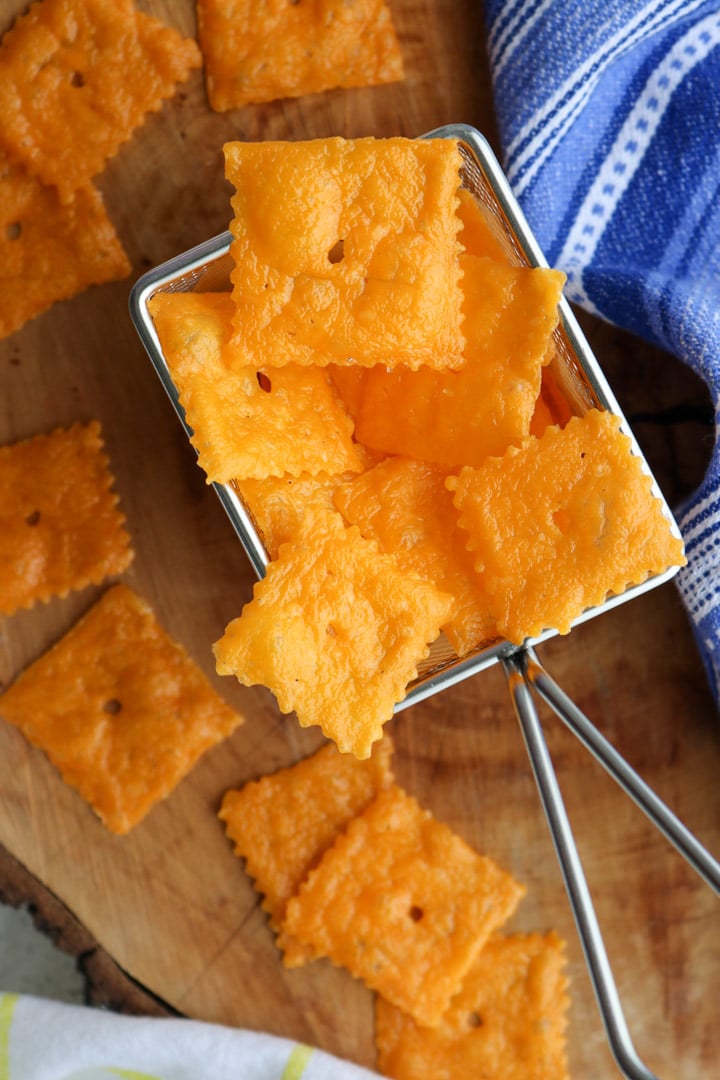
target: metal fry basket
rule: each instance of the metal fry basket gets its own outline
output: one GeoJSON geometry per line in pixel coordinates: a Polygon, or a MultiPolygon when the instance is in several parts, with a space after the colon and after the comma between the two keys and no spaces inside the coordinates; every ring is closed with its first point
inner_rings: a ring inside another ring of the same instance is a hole
{"type": "MultiPolygon", "coordinates": [[[[658,1080],[637,1055],[631,1040],[571,828],[532,694],[544,700],[713,890],[720,896],[720,864],[716,861],[553,681],[538,660],[535,648],[557,632],[549,630],[517,647],[499,639],[484,642],[460,659],[443,636],[434,645],[396,711],[407,708],[499,662],[503,666],[560,866],[609,1044],[621,1073],[630,1080],[658,1080]]],[[[131,318],[187,435],[191,433],[148,309],[148,301],[159,292],[228,290],[231,265],[230,235],[226,232],[144,274],[136,283],[130,295],[131,318]]],[[[548,266],[488,142],[473,128],[459,123],[434,130],[424,137],[458,140],[463,158],[461,180],[483,211],[511,261],[521,265],[548,266]]],[[[560,302],[560,320],[554,336],[553,377],[573,413],[580,416],[593,407],[609,411],[621,417],[621,426],[650,476],[650,469],[565,298],[560,302]]],[[[261,534],[233,484],[212,484],[258,577],[263,576],[269,559],[261,534]]],[[[581,614],[579,624],[668,581],[677,571],[673,568],[606,600],[581,614]]],[[[678,528],[656,482],[652,487],[675,534],[678,528]]]]}

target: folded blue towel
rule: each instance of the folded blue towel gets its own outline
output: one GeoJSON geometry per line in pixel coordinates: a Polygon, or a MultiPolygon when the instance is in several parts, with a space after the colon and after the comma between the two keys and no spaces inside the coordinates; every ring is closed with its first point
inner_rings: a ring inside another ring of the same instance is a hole
{"type": "MultiPolygon", "coordinates": [[[[717,437],[720,431],[720,3],[697,0],[586,0],[582,3],[559,3],[555,0],[486,0],[487,39],[505,171],[548,261],[568,274],[566,293],[571,302],[677,355],[707,382],[715,407],[717,437]]],[[[688,565],[676,578],[693,626],[715,698],[720,705],[720,450],[718,442],[702,486],[683,506],[674,508],[685,540],[688,565]]]]}

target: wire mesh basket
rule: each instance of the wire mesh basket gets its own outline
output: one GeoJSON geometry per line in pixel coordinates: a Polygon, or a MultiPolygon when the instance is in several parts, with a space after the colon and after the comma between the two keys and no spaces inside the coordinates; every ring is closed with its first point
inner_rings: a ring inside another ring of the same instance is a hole
{"type": "MultiPolygon", "coordinates": [[[[720,866],[551,679],[538,660],[535,648],[557,632],[549,629],[519,647],[499,639],[483,641],[469,654],[460,658],[443,636],[435,643],[396,710],[405,709],[499,662],[503,665],[560,865],[610,1046],[621,1073],[631,1080],[654,1080],[654,1075],[637,1055],[631,1041],[571,829],[533,699],[533,691],[550,706],[711,888],[720,894],[720,866]]],[[[147,304],[159,292],[229,290],[231,233],[224,233],[146,273],[134,286],[130,299],[131,318],[187,434],[191,434],[147,304]]],[[[424,137],[457,140],[462,156],[461,182],[475,199],[512,263],[529,266],[548,266],[488,142],[474,128],[458,124],[437,129],[424,137]]],[[[647,474],[653,475],[583,333],[566,300],[562,299],[550,367],[555,381],[573,416],[596,408],[616,414],[647,474]]],[[[233,483],[213,485],[258,577],[264,574],[269,558],[261,532],[233,483]]],[[[668,581],[678,569],[669,568],[583,612],[575,623],[583,622],[668,581]]],[[[676,536],[680,533],[655,479],[652,487],[676,536]]]]}

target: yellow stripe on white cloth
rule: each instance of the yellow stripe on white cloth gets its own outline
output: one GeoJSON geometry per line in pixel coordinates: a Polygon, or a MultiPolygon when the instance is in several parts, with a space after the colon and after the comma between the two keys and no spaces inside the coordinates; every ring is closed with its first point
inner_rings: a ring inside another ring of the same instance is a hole
{"type": "Polygon", "coordinates": [[[243,1080],[378,1080],[375,1073],[300,1042],[273,1035],[188,1019],[130,1017],[90,1007],[65,1004],[32,996],[0,993],[0,1080],[227,1080],[242,1076],[243,1080]]]}

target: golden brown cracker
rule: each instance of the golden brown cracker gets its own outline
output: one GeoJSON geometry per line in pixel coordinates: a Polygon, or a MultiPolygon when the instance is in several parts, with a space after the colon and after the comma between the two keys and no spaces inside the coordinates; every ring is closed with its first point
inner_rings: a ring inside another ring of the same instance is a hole
{"type": "Polygon", "coordinates": [[[445,484],[447,474],[444,468],[402,457],[389,457],[365,473],[338,486],[334,496],[335,503],[347,521],[358,526],[364,535],[377,541],[383,551],[394,554],[401,568],[414,571],[453,597],[454,603],[450,619],[442,628],[458,655],[462,655],[484,642],[492,641],[497,635],[471,554],[466,547],[466,535],[457,527],[457,512],[445,484]]]}
{"type": "Polygon", "coordinates": [[[91,185],[78,189],[69,203],[61,204],[56,191],[43,185],[20,166],[12,165],[0,150],[0,338],[5,338],[58,301],[71,298],[91,286],[121,279],[130,274],[131,266],[107,214],[100,194],[91,185]]]}
{"type": "Polygon", "coordinates": [[[565,1035],[569,1003],[563,941],[553,932],[492,936],[478,955],[438,1026],[432,1029],[418,1026],[410,1016],[378,996],[376,1000],[376,1040],[379,1072],[396,1080],[454,1080],[473,1077],[498,1080],[569,1080],[565,1035]]]}
{"type": "Polygon", "coordinates": [[[356,0],[351,4],[338,0],[318,0],[310,5],[275,1],[259,7],[250,0],[197,0],[198,35],[205,61],[206,85],[210,106],[218,112],[282,98],[293,98],[337,88],[371,86],[395,82],[403,78],[402,57],[390,10],[384,0],[356,0]]]}
{"type": "Polygon", "coordinates": [[[326,371],[289,364],[283,368],[247,366],[242,355],[224,349],[229,336],[233,305],[229,293],[158,293],[147,304],[191,431],[191,439],[209,482],[251,478],[361,469],[361,463],[352,441],[352,422],[326,371]]]}
{"type": "Polygon", "coordinates": [[[458,215],[463,225],[460,237],[463,247],[468,254],[475,256],[484,256],[503,263],[511,263],[509,241],[504,244],[501,224],[493,220],[490,209],[480,205],[475,197],[466,188],[461,188],[458,193],[458,215]]]}
{"type": "Polygon", "coordinates": [[[56,187],[63,202],[99,172],[150,112],[157,110],[202,59],[196,43],[135,8],[131,0],[39,0],[17,19],[0,44],[0,147],[44,183],[56,187]]]}
{"type": "Polygon", "coordinates": [[[461,154],[455,141],[393,138],[346,140],[339,137],[295,142],[229,143],[225,145],[226,176],[235,187],[232,222],[233,298],[236,305],[233,340],[255,366],[266,364],[380,363],[453,367],[462,363],[459,220],[454,211],[461,154]]]}
{"type": "Polygon", "coordinates": [[[230,734],[243,720],[223,702],[194,661],[163,630],[147,603],[124,584],[113,586],[58,643],[26,669],[0,698],[0,716],[20,729],[29,741],[46,754],[68,784],[75,788],[112,832],[124,834],[134,827],[158,801],[166,797],[206,750],[230,734]]]}
{"type": "Polygon", "coordinates": [[[287,904],[303,880],[351,819],[368,805],[379,791],[392,783],[391,740],[387,735],[374,748],[371,757],[361,762],[351,755],[341,753],[329,742],[313,755],[293,765],[225,794],[219,814],[237,855],[245,859],[247,871],[264,897],[263,907],[267,912],[286,966],[295,968],[309,958],[310,951],[281,930],[287,904]]]}
{"type": "Polygon", "coordinates": [[[6,614],[102,581],[107,577],[125,570],[134,556],[115,492],[99,424],[95,420],[31,438],[0,448],[0,611],[6,614]]]}
{"type": "Polygon", "coordinates": [[[452,466],[479,465],[487,456],[502,454],[509,445],[517,445],[527,436],[541,385],[542,370],[550,355],[548,348],[558,317],[558,307],[564,275],[552,270],[511,266],[483,257],[465,255],[461,258],[465,319],[465,362],[462,370],[444,372],[377,365],[358,376],[352,373],[353,385],[341,376],[338,384],[354,417],[357,440],[384,452],[452,466]]]}
{"type": "Polygon", "coordinates": [[[324,523],[319,520],[311,535],[280,547],[277,559],[269,564],[265,578],[256,584],[253,598],[215,646],[218,673],[235,676],[245,685],[263,684],[271,689],[283,713],[295,712],[302,726],[319,725],[325,735],[335,741],[340,750],[365,759],[416,672],[451,610],[452,599],[414,574],[400,570],[392,557],[380,553],[376,544],[364,539],[356,527],[344,528],[337,513],[324,523]]]}
{"type": "Polygon", "coordinates": [[[490,934],[507,920],[525,889],[489,859],[480,855],[395,785],[379,793],[365,811],[352,820],[288,903],[284,929],[312,948],[315,955],[328,957],[424,1025],[437,1025],[476,956],[490,934]]]}
{"type": "Polygon", "coordinates": [[[304,473],[296,477],[286,474],[281,477],[269,477],[259,480],[250,478],[235,482],[235,486],[255,525],[259,532],[270,557],[276,558],[280,545],[311,535],[316,526],[336,511],[333,501],[333,494],[338,485],[353,474],[347,473],[339,476],[320,473],[314,476],[304,473]]]}
{"type": "Polygon", "coordinates": [[[476,563],[500,632],[516,644],[551,627],[564,634],[585,609],[602,603],[610,593],[618,593],[656,573],[685,563],[682,541],[674,535],[640,457],[632,452],[630,438],[620,431],[620,418],[607,412],[591,409],[585,416],[572,418],[563,429],[549,426],[540,439],[529,438],[521,449],[512,448],[502,457],[490,458],[478,469],[462,469],[457,477],[447,479],[476,563]]]}

